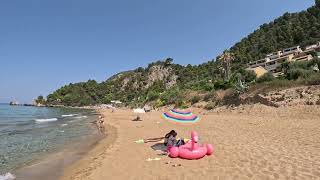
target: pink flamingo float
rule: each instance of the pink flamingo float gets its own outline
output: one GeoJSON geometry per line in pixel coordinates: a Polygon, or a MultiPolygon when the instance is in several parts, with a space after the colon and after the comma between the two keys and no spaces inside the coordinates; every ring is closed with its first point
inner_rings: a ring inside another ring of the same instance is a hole
{"type": "Polygon", "coordinates": [[[202,158],[206,155],[209,155],[213,154],[213,146],[210,144],[200,145],[197,143],[199,138],[198,137],[197,133],[194,131],[192,131],[191,134],[191,140],[190,140],[184,145],[177,147],[169,147],[168,149],[169,155],[171,158],[175,158],[179,157],[185,159],[193,160],[202,158]]]}

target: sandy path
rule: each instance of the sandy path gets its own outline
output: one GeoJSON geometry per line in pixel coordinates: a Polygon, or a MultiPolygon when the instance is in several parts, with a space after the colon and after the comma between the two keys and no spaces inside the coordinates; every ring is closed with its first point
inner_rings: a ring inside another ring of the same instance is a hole
{"type": "MultiPolygon", "coordinates": [[[[198,124],[191,126],[186,126],[169,123],[160,118],[160,112],[154,112],[142,115],[143,122],[133,122],[134,114],[128,111],[120,110],[112,113],[107,110],[101,112],[106,116],[106,123],[116,128],[109,128],[109,136],[104,140],[84,159],[67,169],[63,179],[86,179],[90,180],[121,179],[221,179],[320,179],[320,107],[315,106],[272,108],[264,106],[256,105],[254,106],[247,106],[234,111],[228,110],[206,113],[198,124]],[[201,142],[209,142],[214,144],[215,152],[213,156],[194,161],[190,161],[178,159],[171,159],[152,149],[151,144],[137,144],[133,141],[144,138],[155,137],[163,135],[172,129],[177,130],[178,134],[184,137],[188,137],[191,130],[198,131],[201,142]],[[160,161],[147,162],[146,158],[161,157],[160,161]],[[181,167],[173,167],[172,164],[181,164],[181,167]]],[[[203,114],[200,110],[193,110],[198,113],[203,114]]]]}

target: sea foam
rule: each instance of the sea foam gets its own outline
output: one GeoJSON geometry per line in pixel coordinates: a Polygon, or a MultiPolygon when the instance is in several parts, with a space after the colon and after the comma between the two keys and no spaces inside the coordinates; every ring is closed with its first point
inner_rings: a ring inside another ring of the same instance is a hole
{"type": "Polygon", "coordinates": [[[35,119],[35,121],[40,123],[45,122],[51,122],[59,120],[56,118],[49,118],[47,119],[35,119]]]}
{"type": "Polygon", "coordinates": [[[13,180],[17,178],[13,175],[14,174],[9,173],[7,173],[3,175],[0,175],[0,180],[13,180]]]}
{"type": "Polygon", "coordinates": [[[67,115],[62,115],[62,117],[72,117],[77,115],[79,114],[65,114],[67,115]]]}
{"type": "Polygon", "coordinates": [[[77,116],[79,117],[74,117],[77,119],[87,118],[87,116],[77,116]]]}

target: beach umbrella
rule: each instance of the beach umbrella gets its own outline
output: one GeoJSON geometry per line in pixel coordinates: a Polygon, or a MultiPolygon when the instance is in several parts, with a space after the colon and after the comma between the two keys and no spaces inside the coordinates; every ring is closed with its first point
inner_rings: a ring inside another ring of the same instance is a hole
{"type": "Polygon", "coordinates": [[[185,123],[194,123],[200,120],[200,117],[194,114],[189,110],[171,109],[171,110],[162,114],[163,117],[167,120],[172,122],[185,123]]]}

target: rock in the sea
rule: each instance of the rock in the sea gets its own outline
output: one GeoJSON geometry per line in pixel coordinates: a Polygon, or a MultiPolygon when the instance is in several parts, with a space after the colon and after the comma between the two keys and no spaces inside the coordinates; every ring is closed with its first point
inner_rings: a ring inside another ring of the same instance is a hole
{"type": "Polygon", "coordinates": [[[19,102],[17,101],[12,101],[8,104],[14,106],[15,105],[19,105],[19,102]]]}

